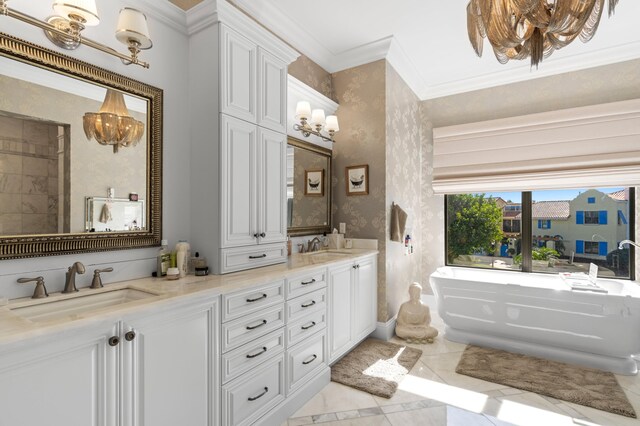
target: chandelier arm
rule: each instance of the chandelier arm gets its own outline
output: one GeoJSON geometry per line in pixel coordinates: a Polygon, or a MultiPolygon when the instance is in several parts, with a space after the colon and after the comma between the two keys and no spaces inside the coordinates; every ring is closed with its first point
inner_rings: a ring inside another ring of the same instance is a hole
{"type": "Polygon", "coordinates": [[[332,137],[328,137],[324,135],[318,131],[314,130],[309,127],[302,126],[296,123],[294,123],[293,127],[295,131],[299,131],[304,135],[302,136],[308,137],[312,135],[316,136],[327,142],[331,142],[335,143],[335,141],[332,137]]]}
{"type": "Polygon", "coordinates": [[[81,36],[74,36],[65,31],[61,30],[55,26],[26,14],[7,7],[6,10],[6,15],[49,32],[59,35],[59,36],[74,39],[80,43],[117,57],[132,64],[138,65],[148,69],[149,65],[148,63],[121,53],[114,49],[92,40],[81,36]]]}

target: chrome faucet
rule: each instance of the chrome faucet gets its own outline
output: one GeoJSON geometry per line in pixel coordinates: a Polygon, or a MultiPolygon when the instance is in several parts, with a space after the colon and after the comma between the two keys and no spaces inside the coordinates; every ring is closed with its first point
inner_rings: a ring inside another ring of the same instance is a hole
{"type": "Polygon", "coordinates": [[[618,249],[621,250],[624,248],[623,245],[628,244],[628,245],[632,245],[636,247],[640,248],[640,245],[631,240],[630,240],[627,239],[620,242],[618,249]]]}
{"type": "Polygon", "coordinates": [[[321,244],[321,240],[317,237],[314,237],[312,240],[308,241],[307,250],[307,252],[313,252],[318,251],[321,244]]]}
{"type": "Polygon", "coordinates": [[[75,262],[72,266],[68,268],[68,272],[66,274],[65,287],[62,293],[72,293],[78,291],[76,287],[75,280],[76,274],[85,274],[85,269],[84,265],[80,262],[75,262]]]}

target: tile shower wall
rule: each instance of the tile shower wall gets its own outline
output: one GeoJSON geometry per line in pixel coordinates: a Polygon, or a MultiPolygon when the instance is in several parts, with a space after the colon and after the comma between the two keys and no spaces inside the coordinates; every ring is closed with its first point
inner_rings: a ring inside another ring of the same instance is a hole
{"type": "MultiPolygon", "coordinates": [[[[423,174],[422,205],[423,216],[422,239],[425,249],[422,254],[423,260],[423,281],[427,281],[430,274],[438,267],[444,265],[444,196],[436,195],[432,191],[433,127],[439,127],[509,117],[575,107],[640,98],[640,60],[631,61],[517,83],[425,101],[420,103],[422,145],[423,151],[422,170],[423,174]]],[[[636,240],[640,240],[639,225],[640,215],[636,206],[636,240]]],[[[640,265],[640,250],[636,250],[636,265],[640,265]]],[[[640,268],[636,268],[636,279],[640,279],[640,268]]]]}
{"type": "Polygon", "coordinates": [[[58,233],[58,224],[59,191],[58,184],[58,125],[49,123],[7,116],[0,112],[0,235],[18,235],[48,233],[58,233]]]}

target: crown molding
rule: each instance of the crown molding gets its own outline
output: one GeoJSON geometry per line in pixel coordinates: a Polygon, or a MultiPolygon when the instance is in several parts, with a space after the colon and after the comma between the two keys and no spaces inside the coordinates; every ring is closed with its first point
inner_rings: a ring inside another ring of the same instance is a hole
{"type": "Polygon", "coordinates": [[[232,0],[236,5],[268,28],[300,52],[304,53],[308,57],[327,71],[331,72],[329,69],[334,59],[335,54],[329,50],[322,44],[308,33],[302,24],[290,18],[271,2],[258,2],[254,0],[232,0]],[[269,6],[263,6],[265,3],[269,6]]]}
{"type": "Polygon", "coordinates": [[[433,86],[426,86],[423,91],[417,92],[421,100],[432,99],[495,87],[525,81],[532,79],[531,74],[535,73],[535,79],[597,67],[640,58],[640,42],[631,42],[614,47],[580,54],[564,56],[557,52],[555,56],[544,61],[538,70],[531,70],[527,62],[517,66],[517,69],[507,68],[501,71],[477,76],[469,79],[459,80],[433,86]],[[576,64],[581,64],[577,68],[576,64]]]}
{"type": "Polygon", "coordinates": [[[187,11],[187,23],[189,36],[203,29],[220,22],[228,26],[287,63],[291,63],[300,56],[300,53],[291,47],[246,15],[236,7],[227,1],[223,0],[206,0],[187,11]]]}
{"type": "Polygon", "coordinates": [[[140,10],[147,15],[178,31],[183,34],[187,35],[187,21],[185,12],[177,6],[168,1],[148,0],[137,0],[141,3],[140,10]]]}

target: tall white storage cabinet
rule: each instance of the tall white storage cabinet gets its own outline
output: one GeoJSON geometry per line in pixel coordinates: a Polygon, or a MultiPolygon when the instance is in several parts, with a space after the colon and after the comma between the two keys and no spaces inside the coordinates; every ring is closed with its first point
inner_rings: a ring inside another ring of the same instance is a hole
{"type": "Polygon", "coordinates": [[[286,261],[286,132],[287,66],[300,55],[280,40],[226,2],[208,3],[200,12],[203,20],[190,39],[190,83],[192,143],[191,198],[192,249],[208,257],[213,274],[222,274],[286,261]]]}

